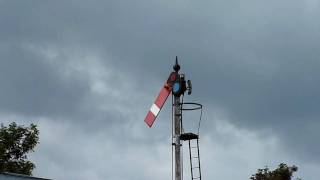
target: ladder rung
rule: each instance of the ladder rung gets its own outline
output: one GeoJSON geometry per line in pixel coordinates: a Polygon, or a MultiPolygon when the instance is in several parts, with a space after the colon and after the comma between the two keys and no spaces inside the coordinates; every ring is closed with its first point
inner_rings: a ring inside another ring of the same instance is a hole
{"type": "Polygon", "coordinates": [[[200,168],[198,167],[193,167],[195,168],[191,168],[194,169],[200,168]]]}
{"type": "Polygon", "coordinates": [[[191,178],[194,179],[200,179],[202,177],[197,177],[195,178],[191,178]]]}
{"type": "Polygon", "coordinates": [[[190,147],[193,148],[198,148],[196,147],[190,147]]]}
{"type": "Polygon", "coordinates": [[[191,157],[194,158],[200,158],[198,157],[191,157]]]}

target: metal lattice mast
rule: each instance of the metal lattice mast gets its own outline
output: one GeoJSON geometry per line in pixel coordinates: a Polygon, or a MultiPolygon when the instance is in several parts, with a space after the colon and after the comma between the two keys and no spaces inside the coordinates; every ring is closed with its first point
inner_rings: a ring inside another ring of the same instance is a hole
{"type": "MultiPolygon", "coordinates": [[[[174,94],[174,105],[173,103],[174,109],[173,107],[174,113],[174,125],[175,149],[175,180],[182,180],[182,174],[181,150],[181,143],[180,139],[181,129],[181,107],[180,96],[175,96],[174,94]]],[[[176,58],[176,62],[173,68],[177,74],[180,69],[180,67],[178,63],[177,56],[176,58]]],[[[180,76],[180,74],[177,75],[180,76]]]]}
{"type": "Polygon", "coordinates": [[[181,166],[182,168],[181,155],[181,143],[180,139],[181,129],[181,112],[180,97],[176,97],[175,95],[174,100],[174,129],[175,145],[174,143],[175,149],[175,180],[182,180],[182,171],[181,166]]]}

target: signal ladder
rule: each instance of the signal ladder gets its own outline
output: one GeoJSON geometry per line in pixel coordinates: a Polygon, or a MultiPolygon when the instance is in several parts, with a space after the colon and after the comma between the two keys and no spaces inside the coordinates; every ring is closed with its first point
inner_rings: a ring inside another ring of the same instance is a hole
{"type": "Polygon", "coordinates": [[[189,147],[190,166],[191,170],[191,179],[194,180],[201,180],[201,171],[200,160],[199,141],[199,137],[197,134],[191,133],[184,133],[180,135],[180,140],[187,141],[188,141],[189,147]]]}

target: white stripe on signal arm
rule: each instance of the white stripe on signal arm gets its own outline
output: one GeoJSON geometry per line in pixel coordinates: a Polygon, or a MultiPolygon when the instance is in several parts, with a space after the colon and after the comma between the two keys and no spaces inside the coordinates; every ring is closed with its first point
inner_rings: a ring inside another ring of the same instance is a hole
{"type": "Polygon", "coordinates": [[[157,116],[160,110],[160,108],[155,104],[153,104],[150,109],[151,112],[156,116],[157,116]]]}

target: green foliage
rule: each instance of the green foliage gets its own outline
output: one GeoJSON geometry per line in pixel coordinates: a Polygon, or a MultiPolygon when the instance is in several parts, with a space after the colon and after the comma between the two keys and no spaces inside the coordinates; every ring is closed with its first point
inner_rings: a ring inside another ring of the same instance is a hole
{"type": "Polygon", "coordinates": [[[36,167],[33,163],[27,160],[27,153],[32,152],[34,148],[39,142],[39,132],[36,125],[32,124],[29,127],[19,126],[14,122],[5,127],[2,123],[0,130],[0,172],[8,172],[28,175],[32,175],[32,170],[36,167]]]}
{"type": "MultiPolygon", "coordinates": [[[[281,163],[278,167],[278,168],[272,171],[270,171],[268,167],[267,167],[263,169],[258,169],[258,171],[256,174],[252,175],[250,179],[253,180],[291,180],[292,177],[294,172],[298,171],[298,167],[294,166],[294,165],[290,167],[283,163],[281,163]]],[[[297,180],[299,180],[298,178],[297,180]]]]}

